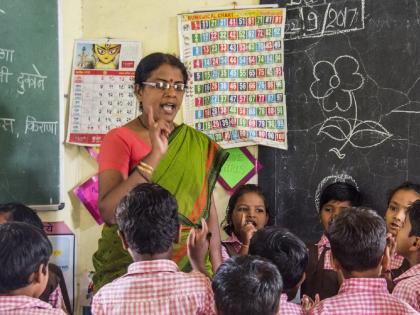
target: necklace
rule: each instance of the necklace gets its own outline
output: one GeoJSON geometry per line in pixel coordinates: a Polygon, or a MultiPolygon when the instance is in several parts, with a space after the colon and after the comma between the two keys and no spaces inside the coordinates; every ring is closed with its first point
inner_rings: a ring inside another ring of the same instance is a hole
{"type": "Polygon", "coordinates": [[[139,115],[138,117],[137,117],[140,124],[144,129],[148,130],[148,127],[145,125],[139,115]]]}

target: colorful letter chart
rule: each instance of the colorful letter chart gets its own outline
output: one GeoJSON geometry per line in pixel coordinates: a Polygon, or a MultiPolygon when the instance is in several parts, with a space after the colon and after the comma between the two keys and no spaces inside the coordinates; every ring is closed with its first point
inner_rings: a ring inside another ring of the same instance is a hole
{"type": "Polygon", "coordinates": [[[178,20],[181,56],[188,69],[190,77],[184,101],[184,122],[205,133],[225,148],[238,147],[259,144],[278,148],[287,149],[287,131],[284,72],[283,67],[284,53],[283,49],[284,37],[285,9],[264,9],[253,9],[205,12],[179,15],[178,20]]]}
{"type": "Polygon", "coordinates": [[[74,48],[69,117],[67,142],[78,145],[93,146],[99,145],[106,133],[113,128],[120,126],[135,118],[138,113],[138,105],[134,93],[134,79],[135,69],[141,56],[141,42],[131,41],[100,39],[95,41],[87,40],[76,40],[74,48]]]}

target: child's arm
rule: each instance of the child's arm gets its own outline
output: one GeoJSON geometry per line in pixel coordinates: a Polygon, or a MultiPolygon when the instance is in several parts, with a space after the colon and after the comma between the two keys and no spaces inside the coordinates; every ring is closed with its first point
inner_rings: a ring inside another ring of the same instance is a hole
{"type": "Polygon", "coordinates": [[[209,247],[210,255],[210,259],[212,267],[213,272],[217,272],[216,271],[222,262],[221,249],[221,241],[219,225],[217,211],[214,200],[213,196],[212,196],[210,209],[209,216],[207,220],[208,228],[211,235],[209,247]]]}
{"type": "Polygon", "coordinates": [[[191,228],[187,241],[187,252],[188,256],[192,269],[200,272],[208,276],[205,265],[205,258],[208,251],[209,243],[209,233],[206,221],[203,219],[201,219],[201,229],[195,228],[191,228]]]}
{"type": "Polygon", "coordinates": [[[242,214],[241,221],[241,225],[240,236],[242,243],[241,248],[239,252],[239,255],[248,255],[249,249],[250,241],[253,235],[256,231],[256,229],[252,223],[246,222],[246,218],[245,214],[242,214]]]}

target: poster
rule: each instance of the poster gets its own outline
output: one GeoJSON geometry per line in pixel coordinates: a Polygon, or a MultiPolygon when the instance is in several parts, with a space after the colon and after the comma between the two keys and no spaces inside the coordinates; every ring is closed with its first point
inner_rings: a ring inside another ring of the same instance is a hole
{"type": "Polygon", "coordinates": [[[99,39],[97,40],[76,40],[74,46],[70,101],[69,119],[67,137],[67,142],[74,144],[88,146],[98,146],[107,132],[111,129],[122,125],[135,118],[138,114],[138,105],[134,93],[134,79],[135,69],[141,57],[141,42],[117,40],[99,39]]]}
{"type": "Polygon", "coordinates": [[[287,150],[287,131],[285,89],[283,66],[284,54],[283,50],[284,36],[285,10],[277,8],[273,9],[251,9],[219,11],[184,14],[178,15],[178,25],[180,36],[181,57],[186,66],[190,76],[183,106],[184,122],[205,133],[225,148],[239,147],[259,144],[287,150]]]}

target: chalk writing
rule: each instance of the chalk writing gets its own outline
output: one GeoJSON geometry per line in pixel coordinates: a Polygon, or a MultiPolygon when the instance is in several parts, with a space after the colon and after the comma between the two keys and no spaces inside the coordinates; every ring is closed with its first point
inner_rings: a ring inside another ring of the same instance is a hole
{"type": "Polygon", "coordinates": [[[364,85],[365,79],[359,71],[359,62],[353,57],[348,55],[344,55],[337,58],[333,63],[323,60],[316,63],[313,69],[313,75],[315,79],[310,86],[310,91],[313,97],[321,101],[322,107],[327,117],[331,113],[350,114],[353,110],[353,118],[344,117],[334,114],[328,117],[322,124],[317,135],[325,135],[334,140],[343,143],[339,148],[333,147],[329,151],[335,153],[339,159],[344,159],[345,155],[341,152],[348,143],[355,148],[367,148],[377,146],[392,136],[380,123],[372,120],[359,120],[357,115],[358,111],[357,102],[354,91],[361,89],[364,85]]]}
{"type": "Polygon", "coordinates": [[[33,63],[32,65],[36,73],[35,74],[27,73],[20,73],[20,75],[17,79],[18,85],[19,85],[17,91],[21,95],[25,93],[26,89],[26,87],[28,88],[39,89],[44,90],[44,81],[47,77],[48,76],[41,75],[39,71],[33,63]]]}
{"type": "Polygon", "coordinates": [[[285,40],[320,37],[327,35],[333,35],[346,32],[361,30],[365,29],[364,22],[364,0],[334,1],[330,0],[314,1],[291,0],[287,5],[288,7],[287,14],[287,18],[285,26],[285,40]]]}
{"type": "Polygon", "coordinates": [[[15,119],[9,118],[0,118],[0,130],[2,130],[6,132],[9,132],[13,134],[13,125],[15,121],[15,119]]]}
{"type": "Polygon", "coordinates": [[[35,117],[31,116],[26,116],[25,130],[25,134],[29,133],[28,132],[45,134],[46,133],[53,134],[51,135],[56,135],[58,122],[56,120],[55,122],[49,121],[37,121],[35,117]]]}
{"type": "Polygon", "coordinates": [[[11,49],[0,48],[0,60],[5,60],[7,62],[13,63],[13,57],[15,50],[11,49]]]}
{"type": "Polygon", "coordinates": [[[6,66],[1,66],[0,71],[0,84],[4,83],[8,83],[8,77],[11,75],[13,75],[13,73],[10,73],[9,70],[6,66]]]}

